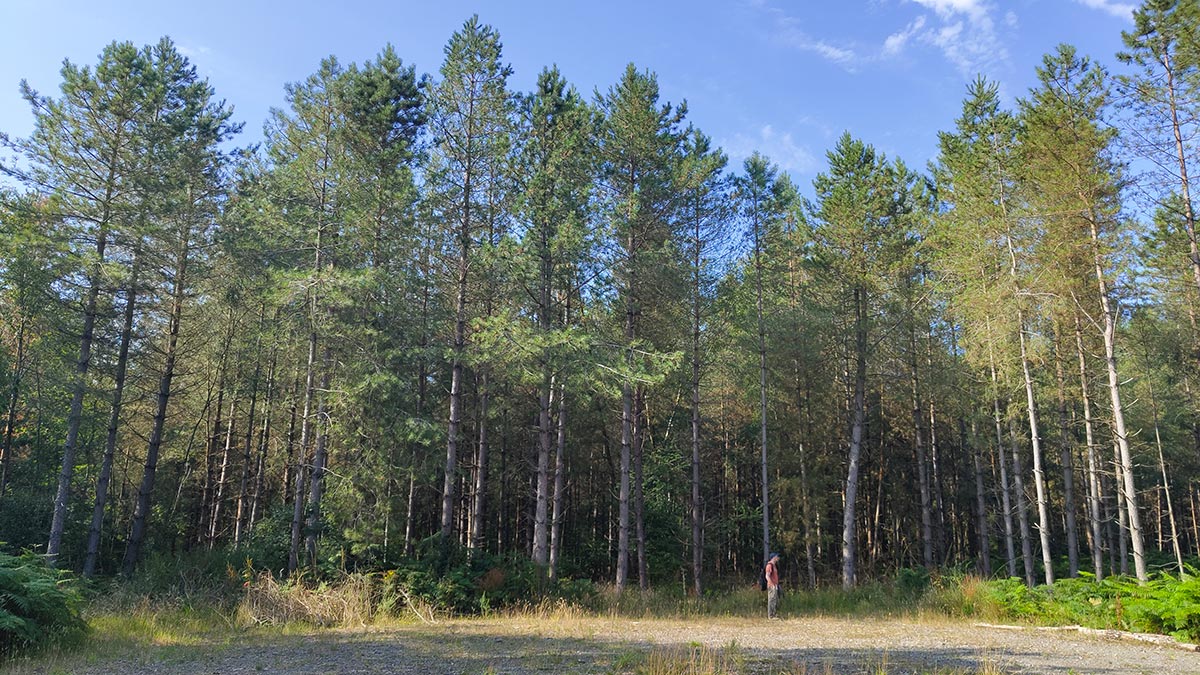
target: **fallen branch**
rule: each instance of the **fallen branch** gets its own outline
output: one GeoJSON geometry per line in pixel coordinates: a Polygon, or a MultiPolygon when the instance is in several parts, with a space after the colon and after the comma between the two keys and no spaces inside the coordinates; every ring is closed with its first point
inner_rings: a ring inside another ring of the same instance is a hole
{"type": "Polygon", "coordinates": [[[1138,633],[1109,629],[1099,629],[1089,628],[1077,625],[1038,627],[1029,627],[1016,625],[994,624],[979,622],[972,624],[977,627],[1005,630],[1025,631],[1030,630],[1045,632],[1076,632],[1110,640],[1120,640],[1147,643],[1194,652],[1200,651],[1200,645],[1192,643],[1181,642],[1170,636],[1164,635],[1138,633]]]}

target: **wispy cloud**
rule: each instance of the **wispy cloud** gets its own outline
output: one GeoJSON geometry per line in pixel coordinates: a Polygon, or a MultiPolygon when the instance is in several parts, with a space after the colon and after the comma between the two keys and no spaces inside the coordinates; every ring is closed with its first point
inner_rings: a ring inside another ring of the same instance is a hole
{"type": "MultiPolygon", "coordinates": [[[[888,35],[881,43],[867,44],[851,41],[834,42],[814,34],[799,18],[771,4],[770,0],[748,0],[749,5],[769,18],[770,40],[793,49],[815,54],[852,72],[870,64],[897,58],[917,44],[935,48],[964,76],[990,71],[1008,60],[1009,56],[997,29],[997,20],[992,16],[997,10],[991,0],[899,0],[925,8],[927,13],[919,15],[904,27],[888,35]]],[[[1017,15],[1009,9],[1000,19],[1008,30],[1015,30],[1018,22],[1017,15]]],[[[1075,0],[1080,2],[1105,3],[1112,0],[1075,0]]]]}
{"type": "Polygon", "coordinates": [[[1114,2],[1111,0],[1076,0],[1077,3],[1093,9],[1101,10],[1115,17],[1123,19],[1130,20],[1135,9],[1134,5],[1126,3],[1114,2]]]}
{"type": "Polygon", "coordinates": [[[765,0],[750,0],[750,5],[769,16],[771,21],[770,39],[782,45],[801,51],[809,52],[852,71],[864,59],[852,45],[844,44],[836,44],[827,40],[815,37],[803,29],[801,21],[796,17],[777,7],[772,6],[765,0]]]}
{"type": "Polygon", "coordinates": [[[194,59],[198,56],[202,56],[211,53],[211,49],[206,46],[191,46],[183,44],[177,44],[176,47],[177,51],[184,56],[190,59],[194,59]]]}
{"type": "Polygon", "coordinates": [[[766,156],[783,170],[796,173],[807,174],[815,172],[818,166],[817,159],[808,148],[796,142],[791,132],[786,131],[782,132],[778,131],[770,124],[766,124],[754,132],[746,133],[739,132],[729,139],[724,139],[721,144],[732,160],[739,162],[749,157],[757,151],[766,156]]]}
{"type": "MultiPolygon", "coordinates": [[[[983,0],[906,0],[932,11],[936,18],[936,22],[927,22],[925,16],[921,15],[903,30],[888,37],[881,52],[886,56],[895,56],[901,53],[909,42],[915,41],[939,49],[961,74],[968,76],[987,71],[1008,60],[1008,53],[998,34],[991,4],[983,0]]],[[[1017,25],[1017,15],[1009,10],[1004,17],[1005,24],[1011,29],[1017,25]]]]}
{"type": "Polygon", "coordinates": [[[883,46],[883,51],[884,55],[891,56],[897,55],[904,50],[909,40],[920,33],[926,24],[926,17],[922,15],[918,17],[913,21],[903,30],[889,35],[885,40],[883,46]]]}

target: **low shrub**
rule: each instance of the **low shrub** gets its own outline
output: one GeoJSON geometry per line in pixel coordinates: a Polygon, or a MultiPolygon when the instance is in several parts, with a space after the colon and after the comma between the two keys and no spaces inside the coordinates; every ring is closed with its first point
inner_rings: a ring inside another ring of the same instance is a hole
{"type": "Polygon", "coordinates": [[[263,572],[245,581],[243,594],[236,610],[238,623],[261,625],[283,625],[299,623],[322,627],[362,626],[371,622],[380,603],[381,586],[376,575],[348,574],[339,579],[307,585],[303,578],[280,583],[270,572],[263,572]]]}
{"type": "Polygon", "coordinates": [[[543,570],[522,556],[497,556],[478,554],[473,558],[456,560],[443,574],[438,574],[428,562],[413,560],[382,575],[382,610],[396,616],[413,614],[426,620],[436,614],[484,614],[495,611],[537,609],[549,601],[570,604],[588,604],[596,594],[594,586],[586,580],[566,580],[550,583],[543,570]]]}
{"type": "Polygon", "coordinates": [[[1113,629],[1164,634],[1192,642],[1200,641],[1200,577],[1193,568],[1179,578],[1162,572],[1142,584],[1128,577],[1111,577],[1100,580],[1085,572],[1078,577],[1060,579],[1053,584],[1029,587],[1019,578],[983,580],[969,576],[943,583],[935,583],[922,599],[921,607],[958,616],[977,616],[993,620],[1009,620],[1047,625],[1080,625],[1093,628],[1113,629]]]}
{"type": "Polygon", "coordinates": [[[86,625],[81,616],[82,598],[74,580],[65,572],[50,567],[42,557],[29,553],[16,556],[0,553],[0,657],[7,657],[19,652],[34,650],[78,637],[86,631],[86,625]]]}

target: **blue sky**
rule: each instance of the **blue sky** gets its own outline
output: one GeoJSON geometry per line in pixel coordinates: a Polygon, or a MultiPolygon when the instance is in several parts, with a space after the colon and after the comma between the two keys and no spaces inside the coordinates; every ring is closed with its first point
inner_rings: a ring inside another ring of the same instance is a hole
{"type": "Polygon", "coordinates": [[[657,72],[665,100],[688,100],[691,121],[716,140],[737,164],[758,149],[789,171],[805,191],[824,163],[824,153],[844,129],[919,168],[936,155],[936,133],[953,125],[967,83],[979,72],[1000,83],[1009,106],[1035,82],[1034,66],[1059,42],[1069,42],[1115,70],[1121,31],[1130,27],[1131,4],[1113,0],[780,0],[572,1],[346,0],[339,3],[298,0],[288,3],[234,2],[3,0],[0,20],[0,130],[19,137],[30,132],[32,116],[16,90],[22,77],[42,93],[56,93],[62,59],[91,64],[104,45],[118,38],[145,45],[169,34],[246,124],[242,142],[258,141],[269,107],[284,105],[283,84],[304,78],[330,53],[344,62],[369,60],[389,41],[418,72],[437,73],[446,39],[474,12],[501,32],[506,58],[514,68],[513,88],[529,90],[542,66],[554,63],[589,98],[596,88],[607,89],[630,61],[657,72]]]}

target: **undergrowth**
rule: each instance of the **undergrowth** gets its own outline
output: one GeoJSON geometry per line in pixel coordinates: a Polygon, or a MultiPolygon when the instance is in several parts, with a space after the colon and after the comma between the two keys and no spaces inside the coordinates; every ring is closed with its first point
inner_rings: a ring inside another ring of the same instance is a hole
{"type": "Polygon", "coordinates": [[[1081,572],[1078,578],[1061,578],[1053,584],[1030,587],[1018,578],[986,580],[968,576],[957,576],[940,579],[922,596],[921,605],[924,609],[956,616],[967,616],[993,620],[1008,620],[1044,625],[1079,625],[1092,628],[1163,634],[1191,642],[1200,642],[1200,577],[1195,569],[1189,567],[1187,573],[1177,577],[1162,572],[1143,584],[1129,577],[1110,577],[1098,580],[1091,574],[1081,572]]]}
{"type": "Polygon", "coordinates": [[[81,616],[82,599],[74,579],[67,573],[50,567],[41,556],[28,553],[18,556],[0,553],[0,659],[77,639],[85,633],[86,625],[81,616]]]}

